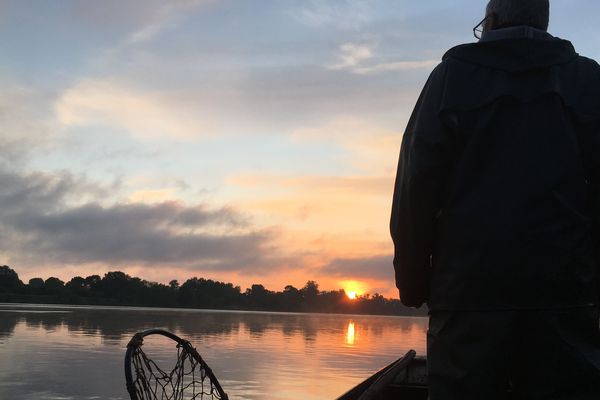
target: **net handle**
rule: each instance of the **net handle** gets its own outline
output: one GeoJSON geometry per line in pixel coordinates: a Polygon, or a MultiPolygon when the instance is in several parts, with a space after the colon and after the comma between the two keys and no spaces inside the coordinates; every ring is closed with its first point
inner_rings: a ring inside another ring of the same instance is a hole
{"type": "Polygon", "coordinates": [[[143,346],[143,339],[150,335],[162,335],[176,342],[199,363],[223,400],[228,400],[228,396],[224,391],[210,367],[206,364],[197,351],[189,342],[170,332],[159,328],[152,328],[134,334],[127,346],[124,362],[126,385],[131,400],[140,400],[135,389],[131,368],[131,362],[133,351],[138,347],[143,346]]]}

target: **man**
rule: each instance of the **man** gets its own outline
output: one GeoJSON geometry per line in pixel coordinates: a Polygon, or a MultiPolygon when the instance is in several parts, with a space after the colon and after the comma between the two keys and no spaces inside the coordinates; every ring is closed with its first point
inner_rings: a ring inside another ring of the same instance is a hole
{"type": "Polygon", "coordinates": [[[430,312],[428,342],[430,399],[502,399],[510,389],[521,399],[600,399],[600,348],[598,306],[598,283],[600,260],[600,67],[595,61],[578,55],[569,42],[548,34],[549,0],[492,0],[488,3],[481,41],[451,48],[430,76],[418,100],[403,137],[391,211],[390,229],[395,249],[394,262],[396,281],[403,304],[417,308],[427,302],[430,312]]]}

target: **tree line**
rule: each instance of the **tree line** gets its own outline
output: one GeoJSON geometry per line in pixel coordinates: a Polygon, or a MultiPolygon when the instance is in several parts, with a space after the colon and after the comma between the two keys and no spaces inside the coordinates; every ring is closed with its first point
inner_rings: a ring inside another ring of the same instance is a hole
{"type": "Polygon", "coordinates": [[[26,302],[48,304],[102,305],[187,308],[297,312],[343,313],[391,315],[426,315],[427,310],[417,310],[405,307],[396,299],[388,299],[378,293],[362,295],[353,300],[349,299],[344,290],[322,291],[315,281],[309,280],[301,289],[288,284],[282,291],[270,291],[260,284],[254,284],[243,292],[239,286],[228,283],[195,277],[187,280],[182,284],[175,280],[170,281],[167,285],[134,277],[119,271],[107,272],[104,276],[92,275],[85,277],[76,276],[66,283],[55,277],[30,279],[27,284],[23,283],[16,272],[8,266],[0,266],[0,302],[26,302]]]}

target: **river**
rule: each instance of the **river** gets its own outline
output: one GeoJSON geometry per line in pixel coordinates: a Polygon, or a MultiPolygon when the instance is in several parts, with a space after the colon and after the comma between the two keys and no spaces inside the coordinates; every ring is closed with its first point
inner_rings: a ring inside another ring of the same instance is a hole
{"type": "MultiPolygon", "coordinates": [[[[334,399],[371,374],[412,349],[422,356],[425,352],[427,318],[405,317],[194,310],[117,307],[82,307],[0,304],[0,399],[128,399],[123,370],[123,359],[128,341],[135,332],[153,327],[161,327],[190,340],[214,372],[230,399],[279,399],[283,400],[334,399]]],[[[164,340],[165,352],[177,351],[164,340]]]]}

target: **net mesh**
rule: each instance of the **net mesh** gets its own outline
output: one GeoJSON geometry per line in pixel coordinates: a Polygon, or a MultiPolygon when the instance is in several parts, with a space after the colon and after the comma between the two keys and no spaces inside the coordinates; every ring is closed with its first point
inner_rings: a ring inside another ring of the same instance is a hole
{"type": "Polygon", "coordinates": [[[139,400],[215,400],[219,399],[227,400],[227,396],[214,384],[216,380],[209,369],[189,342],[183,344],[177,343],[177,356],[175,365],[171,370],[162,368],[145,353],[142,347],[142,339],[129,344],[133,347],[131,355],[132,381],[129,390],[133,398],[139,400]],[[130,391],[135,391],[135,396],[130,391]]]}

